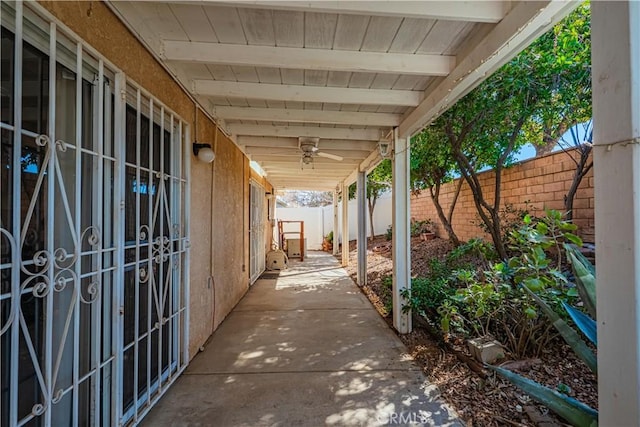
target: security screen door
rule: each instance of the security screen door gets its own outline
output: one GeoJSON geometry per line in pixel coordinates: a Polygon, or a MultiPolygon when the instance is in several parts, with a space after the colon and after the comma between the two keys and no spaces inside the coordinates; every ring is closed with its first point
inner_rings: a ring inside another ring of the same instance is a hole
{"type": "Polygon", "coordinates": [[[182,143],[182,124],[151,99],[132,87],[127,87],[126,125],[124,240],[124,284],[123,303],[124,319],[123,352],[123,398],[124,418],[136,417],[156,400],[162,390],[175,379],[180,367],[188,362],[183,357],[185,313],[186,306],[183,282],[185,275],[186,237],[184,224],[186,184],[183,174],[182,143]]]}
{"type": "Polygon", "coordinates": [[[156,401],[186,365],[186,260],[188,244],[185,213],[186,177],[183,155],[184,123],[102,60],[92,49],[57,27],[37,5],[2,2],[1,16],[0,207],[0,362],[1,395],[0,420],[1,426],[39,426],[118,425],[137,421],[156,401]]]}

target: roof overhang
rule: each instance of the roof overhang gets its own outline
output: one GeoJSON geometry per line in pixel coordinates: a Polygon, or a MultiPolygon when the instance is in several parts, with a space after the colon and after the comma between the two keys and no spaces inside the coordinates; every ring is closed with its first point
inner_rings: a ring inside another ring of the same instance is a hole
{"type": "Polygon", "coordinates": [[[227,1],[202,0],[198,1],[112,1],[108,4],[140,39],[192,94],[251,159],[259,163],[276,189],[334,190],[342,181],[351,184],[359,171],[369,171],[379,163],[378,142],[388,137],[397,126],[400,138],[410,137],[421,129],[579,5],[579,2],[555,1],[521,2],[499,1],[227,1]],[[309,164],[305,164],[299,137],[319,138],[309,164]]]}

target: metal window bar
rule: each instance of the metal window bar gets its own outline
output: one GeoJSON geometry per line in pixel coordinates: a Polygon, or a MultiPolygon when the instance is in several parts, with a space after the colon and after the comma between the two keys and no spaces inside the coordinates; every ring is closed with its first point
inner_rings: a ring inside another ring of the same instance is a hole
{"type": "MultiPolygon", "coordinates": [[[[12,184],[12,224],[13,232],[9,239],[14,239],[21,234],[21,211],[15,208],[16,201],[20,199],[21,192],[20,181],[16,179],[16,172],[21,166],[21,134],[20,130],[22,126],[22,90],[23,6],[22,2],[17,2],[15,13],[14,56],[14,102],[13,161],[12,169],[13,175],[12,184]]],[[[12,265],[11,316],[8,321],[11,326],[11,349],[10,380],[10,390],[18,391],[18,362],[19,352],[14,350],[19,348],[19,324],[16,319],[21,297],[20,272],[16,267],[20,265],[21,257],[17,249],[18,245],[14,243],[12,249],[12,265]]],[[[17,425],[18,421],[18,392],[10,393],[10,426],[17,425]]]]}

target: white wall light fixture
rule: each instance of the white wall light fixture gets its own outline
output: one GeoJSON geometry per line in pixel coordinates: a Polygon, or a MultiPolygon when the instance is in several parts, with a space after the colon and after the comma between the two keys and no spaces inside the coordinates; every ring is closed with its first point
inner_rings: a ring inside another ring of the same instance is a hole
{"type": "Polygon", "coordinates": [[[201,143],[193,142],[193,152],[196,157],[202,162],[207,163],[211,163],[215,158],[215,154],[212,148],[211,149],[211,144],[205,143],[201,143]]]}

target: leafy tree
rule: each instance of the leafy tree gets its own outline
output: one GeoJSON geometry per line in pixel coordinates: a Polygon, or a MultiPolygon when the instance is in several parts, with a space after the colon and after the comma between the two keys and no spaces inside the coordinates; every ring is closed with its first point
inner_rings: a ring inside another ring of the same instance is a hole
{"type": "Polygon", "coordinates": [[[449,143],[452,155],[463,178],[471,188],[475,205],[481,219],[487,227],[499,256],[504,259],[507,255],[501,232],[500,205],[501,199],[500,195],[502,171],[513,159],[514,151],[523,144],[522,129],[527,120],[533,113],[539,98],[531,62],[519,57],[502,68],[479,87],[463,98],[437,120],[436,126],[442,127],[449,143]],[[495,178],[493,189],[493,201],[488,191],[484,189],[478,176],[479,170],[488,166],[494,170],[495,178]]]}
{"type": "MultiPolygon", "coordinates": [[[[375,230],[373,218],[373,215],[377,200],[384,192],[388,191],[391,185],[391,160],[385,159],[374,169],[367,175],[366,191],[366,195],[368,207],[370,229],[370,233],[371,240],[375,235],[375,230]]],[[[356,198],[356,182],[349,186],[349,200],[356,198]]]]}
{"type": "MultiPolygon", "coordinates": [[[[579,61],[566,59],[577,49],[570,41],[579,39],[578,31],[582,28],[583,24],[571,26],[564,23],[580,21],[572,14],[568,20],[561,23],[501,68],[484,82],[460,100],[436,120],[436,126],[443,129],[449,143],[452,155],[462,176],[471,188],[475,205],[481,219],[487,227],[499,256],[503,259],[508,258],[501,230],[500,207],[502,170],[513,161],[514,152],[528,140],[536,123],[543,129],[552,104],[571,104],[570,98],[563,98],[558,95],[568,93],[560,88],[571,87],[573,78],[583,81],[584,76],[574,74],[579,61]],[[487,167],[493,168],[495,175],[493,189],[484,189],[478,177],[479,170],[487,167]]],[[[554,107],[555,111],[570,111],[559,107],[554,107]]],[[[581,62],[589,60],[583,56],[581,62]]]]}
{"type": "Polygon", "coordinates": [[[591,90],[591,73],[590,6],[588,2],[583,4],[530,47],[528,51],[546,71],[536,79],[549,90],[548,102],[541,104],[537,113],[525,126],[526,137],[530,141],[534,141],[537,156],[549,153],[560,142],[560,138],[575,125],[589,121],[592,115],[591,90]]]}
{"type": "Polygon", "coordinates": [[[443,131],[435,126],[429,126],[411,140],[411,179],[412,191],[419,193],[422,189],[428,189],[439,219],[448,235],[449,239],[456,247],[460,245],[460,241],[452,228],[452,217],[461,188],[463,180],[458,180],[452,201],[446,214],[440,202],[440,192],[442,184],[453,180],[453,174],[456,169],[456,164],[451,154],[451,147],[446,142],[446,136],[443,131]]]}

